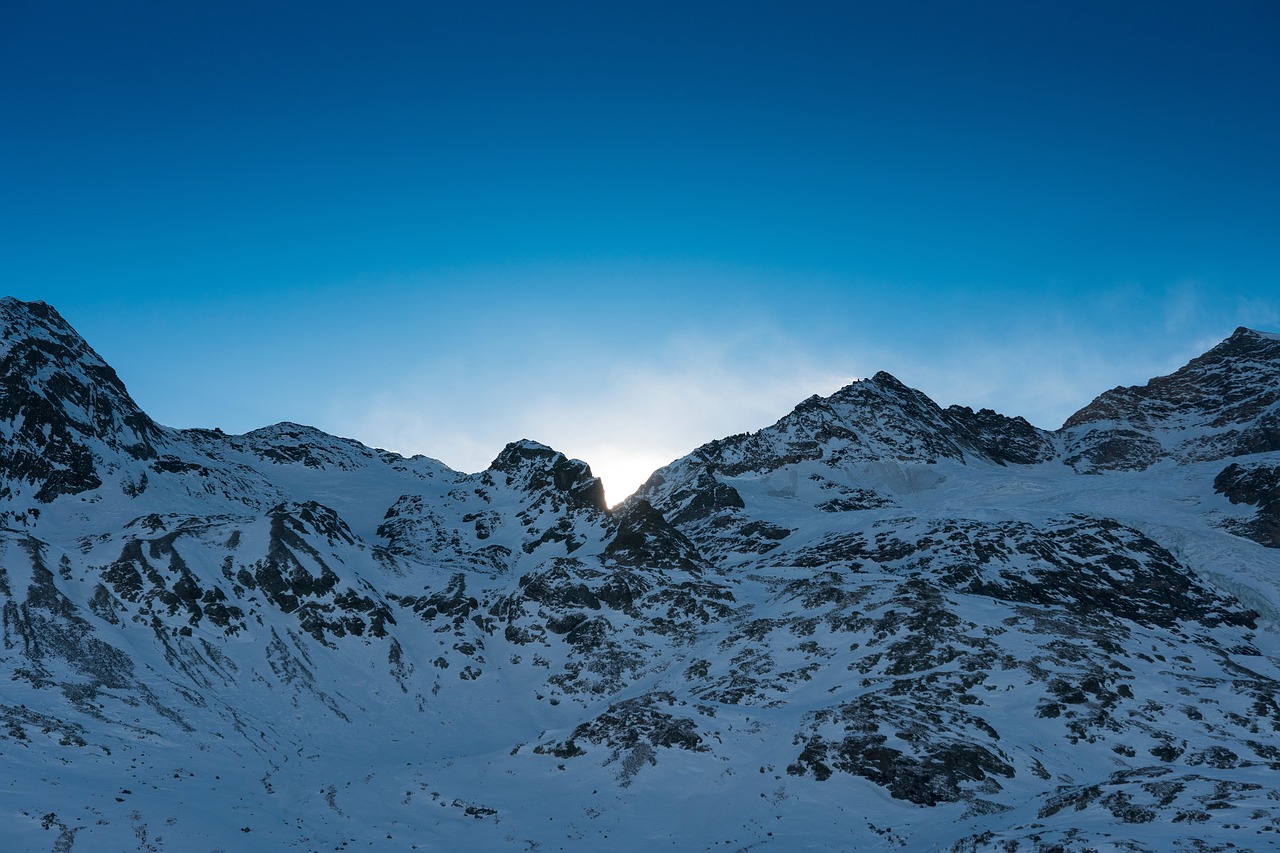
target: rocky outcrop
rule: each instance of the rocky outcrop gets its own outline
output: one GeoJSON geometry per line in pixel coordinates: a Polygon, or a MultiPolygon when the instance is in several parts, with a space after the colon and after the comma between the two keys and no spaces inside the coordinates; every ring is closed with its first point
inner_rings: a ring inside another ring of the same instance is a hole
{"type": "Polygon", "coordinates": [[[0,300],[0,324],[5,332],[0,341],[0,423],[6,424],[0,452],[0,499],[10,500],[29,490],[39,503],[48,503],[62,495],[77,495],[103,485],[101,447],[139,460],[154,457],[161,430],[135,404],[113,369],[100,358],[52,307],[40,302],[26,303],[7,297],[0,300]]]}
{"type": "Polygon", "coordinates": [[[1245,504],[1257,507],[1257,512],[1252,519],[1244,522],[1228,522],[1227,527],[1239,535],[1245,536],[1268,547],[1280,548],[1280,464],[1268,464],[1260,462],[1230,464],[1216,476],[1213,483],[1215,491],[1225,496],[1234,504],[1245,504]]]}
{"type": "Polygon", "coordinates": [[[1141,470],[1166,457],[1181,462],[1206,461],[1280,450],[1280,337],[1240,327],[1223,342],[1170,375],[1154,378],[1143,386],[1119,387],[1106,392],[1066,420],[1062,429],[1068,453],[1067,463],[1086,473],[1113,470],[1141,470]]]}
{"type": "Polygon", "coordinates": [[[763,848],[809,846],[938,850],[1250,848],[1280,830],[1274,775],[1280,768],[1280,653],[1275,640],[1278,480],[1274,432],[1277,338],[1243,330],[1173,375],[1102,395],[1055,435],[987,409],[944,408],[885,373],[800,405],[769,428],[708,443],[655,473],[638,493],[611,510],[588,465],[528,439],[506,445],[487,469],[470,475],[286,422],[242,435],[162,428],[137,410],[117,378],[49,307],[7,300],[0,399],[0,666],[11,689],[0,703],[0,737],[13,845],[143,849],[185,846],[532,848],[592,845],[763,848]]]}

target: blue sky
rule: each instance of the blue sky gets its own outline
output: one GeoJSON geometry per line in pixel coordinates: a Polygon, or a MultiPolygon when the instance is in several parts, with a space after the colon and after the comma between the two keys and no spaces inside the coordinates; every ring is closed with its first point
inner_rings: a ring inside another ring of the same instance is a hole
{"type": "Polygon", "coordinates": [[[10,0],[0,5],[0,271],[10,295],[52,302],[118,370],[140,403],[164,423],[242,431],[287,418],[475,471],[510,439],[533,437],[593,463],[616,500],[653,468],[716,436],[766,425],[803,398],[884,368],[941,402],[993,407],[1051,428],[1101,390],[1167,372],[1241,325],[1280,331],[1280,5],[1270,2],[1176,3],[700,3],[110,3],[10,0]]]}

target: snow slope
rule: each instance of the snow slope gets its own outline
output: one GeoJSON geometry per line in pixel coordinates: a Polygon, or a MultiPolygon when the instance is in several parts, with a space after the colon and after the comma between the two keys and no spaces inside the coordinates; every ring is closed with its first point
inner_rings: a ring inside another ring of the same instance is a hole
{"type": "Polygon", "coordinates": [[[886,373],[802,404],[771,428],[710,443],[663,468],[612,513],[587,465],[530,440],[513,442],[486,471],[465,475],[426,457],[405,458],[288,422],[239,436],[162,427],[139,410],[116,375],[48,305],[0,299],[0,660],[8,677],[0,697],[0,831],[14,850],[468,849],[1263,850],[1280,847],[1280,540],[1280,339],[1243,329],[1172,376],[1102,395],[1053,434],[990,411],[940,407],[886,373]]]}

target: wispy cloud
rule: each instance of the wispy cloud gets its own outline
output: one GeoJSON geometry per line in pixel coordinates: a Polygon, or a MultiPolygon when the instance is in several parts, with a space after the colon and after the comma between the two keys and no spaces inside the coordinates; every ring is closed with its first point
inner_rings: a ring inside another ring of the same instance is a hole
{"type": "Polygon", "coordinates": [[[528,437],[589,462],[604,481],[610,501],[629,495],[654,470],[710,440],[770,424],[812,393],[829,394],[853,378],[821,363],[796,342],[773,332],[759,331],[721,340],[689,334],[670,338],[643,355],[605,365],[588,361],[577,367],[529,363],[507,373],[486,376],[478,393],[440,364],[428,366],[390,388],[376,389],[362,405],[344,408],[353,413],[340,418],[339,428],[366,441],[403,453],[423,452],[462,470],[484,469],[506,442],[528,437]]]}
{"type": "Polygon", "coordinates": [[[633,491],[652,471],[710,440],[769,425],[811,394],[829,394],[850,381],[884,369],[940,403],[987,407],[1052,430],[1102,391],[1168,373],[1219,341],[1238,323],[1265,325],[1279,315],[1273,302],[1220,300],[1205,285],[1188,279],[1158,290],[1129,282],[1083,296],[1068,291],[1033,296],[1019,304],[966,315],[964,323],[950,322],[939,306],[844,302],[843,312],[824,317],[819,306],[812,321],[836,323],[844,334],[821,333],[796,321],[755,316],[680,328],[669,321],[654,329],[652,340],[636,335],[634,321],[616,341],[584,336],[570,326],[561,337],[545,337],[485,353],[483,345],[457,348],[454,355],[435,354],[414,366],[378,370],[374,383],[335,404],[326,427],[401,453],[425,453],[461,470],[482,470],[506,443],[523,437],[541,441],[591,464],[615,502],[633,491]]]}

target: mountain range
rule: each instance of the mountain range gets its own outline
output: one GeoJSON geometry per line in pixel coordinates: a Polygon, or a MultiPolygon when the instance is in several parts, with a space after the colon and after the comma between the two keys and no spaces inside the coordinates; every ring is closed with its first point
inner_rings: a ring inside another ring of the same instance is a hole
{"type": "Polygon", "coordinates": [[[943,407],[885,372],[802,402],[773,426],[707,443],[655,472],[636,493],[611,509],[589,466],[530,439],[509,443],[485,471],[462,474],[427,456],[405,457],[289,422],[238,435],[161,426],[136,405],[118,376],[50,305],[0,299],[0,782],[0,830],[12,850],[673,850],[1202,851],[1280,849],[1280,336],[1242,328],[1171,375],[1103,393],[1052,432],[984,408],[943,407]]]}

